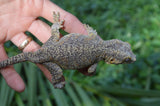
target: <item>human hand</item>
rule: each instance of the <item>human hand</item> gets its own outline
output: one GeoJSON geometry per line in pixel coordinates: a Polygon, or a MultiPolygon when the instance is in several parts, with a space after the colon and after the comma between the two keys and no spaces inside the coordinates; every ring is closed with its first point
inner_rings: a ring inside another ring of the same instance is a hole
{"type": "MultiPolygon", "coordinates": [[[[51,22],[53,22],[52,12],[55,11],[55,12],[59,12],[61,16],[60,18],[65,20],[65,25],[64,23],[65,30],[66,32],[71,33],[76,33],[87,34],[85,28],[84,28],[82,23],[74,16],[59,7],[48,0],[1,0],[0,3],[0,49],[1,53],[0,57],[0,61],[5,60],[8,58],[3,45],[6,41],[12,41],[17,47],[23,43],[27,38],[27,35],[24,34],[25,30],[30,32],[38,39],[43,43],[47,41],[51,35],[51,28],[45,23],[40,20],[36,18],[40,16],[43,17],[51,22]]],[[[3,69],[2,69],[1,73],[5,79],[8,85],[13,89],[19,92],[22,92],[25,88],[24,82],[23,81],[16,71],[14,70],[13,66],[9,66],[3,69]]],[[[41,47],[36,43],[37,42],[31,41],[23,50],[23,52],[34,51],[35,51],[41,47]]],[[[38,66],[49,80],[51,80],[51,76],[48,70],[41,65],[38,65],[38,66]]]]}

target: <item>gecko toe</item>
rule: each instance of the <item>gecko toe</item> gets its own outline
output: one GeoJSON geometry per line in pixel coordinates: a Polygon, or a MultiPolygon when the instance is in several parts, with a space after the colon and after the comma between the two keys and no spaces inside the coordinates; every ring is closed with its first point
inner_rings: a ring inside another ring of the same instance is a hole
{"type": "Polygon", "coordinates": [[[65,82],[61,82],[56,84],[55,83],[54,87],[60,89],[64,88],[65,84],[65,82]]]}

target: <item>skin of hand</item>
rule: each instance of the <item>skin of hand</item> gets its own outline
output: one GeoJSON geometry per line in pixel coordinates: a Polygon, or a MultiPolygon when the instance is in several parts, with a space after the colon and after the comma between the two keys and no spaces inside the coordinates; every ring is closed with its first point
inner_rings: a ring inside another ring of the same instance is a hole
{"type": "MultiPolygon", "coordinates": [[[[45,23],[40,20],[36,18],[40,16],[43,17],[51,22],[53,22],[53,17],[52,15],[53,11],[58,12],[59,12],[61,16],[60,19],[65,20],[65,24],[64,25],[65,29],[64,30],[69,33],[74,33],[87,34],[87,33],[83,25],[76,17],[62,9],[50,1],[48,0],[0,0],[0,50],[1,54],[0,57],[0,61],[7,59],[8,57],[4,49],[4,43],[10,40],[12,42],[18,47],[23,41],[27,39],[27,35],[24,34],[25,30],[30,32],[38,39],[43,43],[47,41],[51,35],[51,28],[45,23]]],[[[2,69],[1,73],[4,78],[9,86],[13,89],[18,92],[20,92],[24,91],[25,87],[25,85],[22,79],[14,69],[13,66],[10,66],[3,69],[2,69]]],[[[35,51],[41,47],[36,43],[37,42],[31,41],[23,50],[23,52],[34,51],[35,51]]],[[[41,65],[37,64],[47,78],[51,81],[51,76],[49,72],[46,68],[41,65]]]]}

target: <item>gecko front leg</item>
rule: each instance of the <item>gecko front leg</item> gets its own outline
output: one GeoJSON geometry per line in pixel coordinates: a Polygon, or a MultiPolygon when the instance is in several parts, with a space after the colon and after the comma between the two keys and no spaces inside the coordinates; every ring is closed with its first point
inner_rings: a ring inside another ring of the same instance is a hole
{"type": "Polygon", "coordinates": [[[90,76],[94,75],[96,71],[97,63],[96,63],[92,65],[91,66],[80,69],[78,71],[82,73],[83,75],[90,76]]]}
{"type": "Polygon", "coordinates": [[[91,74],[95,73],[97,65],[97,63],[96,63],[92,65],[88,68],[88,73],[91,74]]]}

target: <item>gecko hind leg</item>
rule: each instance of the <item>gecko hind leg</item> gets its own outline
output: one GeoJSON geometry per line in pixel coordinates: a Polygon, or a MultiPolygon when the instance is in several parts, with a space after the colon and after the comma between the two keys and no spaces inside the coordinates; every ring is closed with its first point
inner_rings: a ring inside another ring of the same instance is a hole
{"type": "Polygon", "coordinates": [[[50,72],[52,76],[52,83],[55,89],[56,88],[63,88],[65,85],[65,79],[63,75],[62,69],[56,64],[51,62],[45,62],[47,63],[43,63],[43,64],[50,72]]]}
{"type": "Polygon", "coordinates": [[[59,40],[60,36],[60,34],[59,29],[64,28],[63,24],[64,26],[64,20],[61,20],[60,22],[60,15],[58,11],[57,15],[54,11],[53,13],[53,20],[54,22],[52,26],[51,27],[51,32],[52,36],[55,36],[55,39],[58,40],[59,40]]]}
{"type": "Polygon", "coordinates": [[[60,15],[58,12],[57,15],[54,11],[53,13],[53,20],[54,22],[52,26],[51,27],[51,36],[47,41],[47,42],[42,45],[42,47],[46,47],[54,44],[58,41],[59,41],[60,37],[60,34],[59,29],[63,28],[64,20],[60,21],[60,15]]]}

